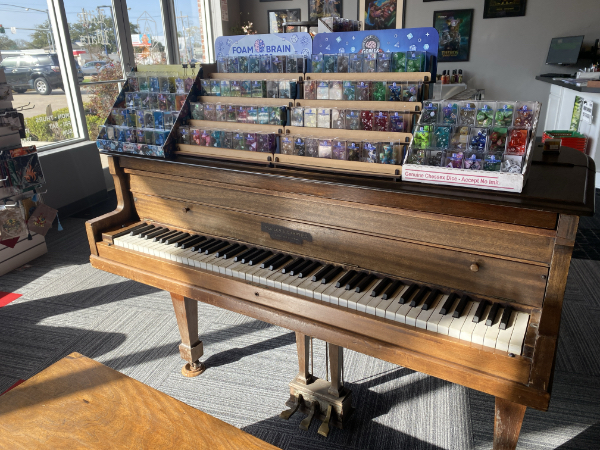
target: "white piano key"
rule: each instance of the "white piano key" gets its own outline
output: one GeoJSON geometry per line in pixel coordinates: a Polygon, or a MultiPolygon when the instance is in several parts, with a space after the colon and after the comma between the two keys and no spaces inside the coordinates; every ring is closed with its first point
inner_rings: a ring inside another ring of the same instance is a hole
{"type": "Polygon", "coordinates": [[[338,300],[338,305],[344,307],[348,308],[348,299],[352,297],[355,292],[353,289],[348,289],[343,292],[343,293],[339,295],[338,300]]]}
{"type": "Polygon", "coordinates": [[[265,269],[261,269],[259,264],[254,264],[256,265],[248,266],[247,264],[247,269],[243,269],[241,270],[245,272],[245,279],[248,281],[253,281],[253,274],[257,272],[265,269]]]}
{"type": "Polygon", "coordinates": [[[182,256],[188,250],[179,248],[178,247],[178,251],[173,253],[172,255],[175,261],[179,263],[183,263],[182,256]]]}
{"type": "Polygon", "coordinates": [[[242,264],[240,261],[235,262],[234,260],[234,263],[225,269],[225,275],[229,276],[234,277],[234,275],[232,271],[242,264]]]}
{"type": "Polygon", "coordinates": [[[370,294],[373,288],[381,280],[374,279],[361,292],[355,292],[353,296],[348,299],[348,309],[358,310],[364,312],[366,311],[366,306],[372,298],[370,294]]]}
{"type": "Polygon", "coordinates": [[[223,259],[224,263],[223,264],[219,266],[219,273],[225,275],[228,268],[232,267],[233,265],[237,264],[234,260],[233,262],[233,258],[223,259]]]}
{"type": "Polygon", "coordinates": [[[422,311],[422,306],[426,299],[429,294],[429,291],[416,305],[409,310],[405,317],[405,323],[412,326],[416,327],[416,322],[418,317],[422,311]]]}
{"type": "Polygon", "coordinates": [[[315,290],[313,294],[313,298],[323,301],[329,302],[328,301],[328,297],[327,300],[323,298],[323,295],[327,289],[328,289],[332,286],[335,286],[335,284],[343,275],[343,271],[339,274],[330,281],[330,283],[322,283],[321,286],[316,289],[315,290]]]}
{"type": "MultiPolygon", "coordinates": [[[[244,279],[245,280],[246,273],[243,271],[248,267],[246,263],[244,263],[238,262],[238,263],[230,268],[232,276],[236,278],[244,279]]],[[[226,273],[227,275],[227,271],[226,269],[226,273]]]]}
{"type": "MultiPolygon", "coordinates": [[[[365,310],[368,314],[377,315],[377,311],[376,309],[378,305],[382,302],[381,295],[376,297],[370,297],[369,295],[369,301],[365,305],[365,310]]],[[[358,308],[358,303],[357,305],[357,310],[358,308]]]]}
{"type": "Polygon", "coordinates": [[[464,325],[467,318],[469,314],[470,314],[475,302],[469,301],[465,306],[461,316],[453,319],[450,325],[448,335],[455,338],[459,339],[461,330],[464,325]]]}
{"type": "Polygon", "coordinates": [[[460,297],[457,297],[454,302],[452,306],[446,315],[442,316],[437,325],[437,333],[445,335],[449,335],[449,328],[451,324],[453,319],[452,315],[457,306],[460,301],[460,297]]]}
{"type": "Polygon", "coordinates": [[[525,337],[529,320],[529,314],[522,312],[517,312],[517,316],[515,320],[513,332],[510,339],[508,351],[516,355],[522,355],[522,350],[523,344],[525,337]]]}
{"type": "Polygon", "coordinates": [[[269,268],[262,268],[252,274],[252,281],[255,283],[262,284],[266,284],[266,281],[265,282],[265,283],[261,283],[261,276],[265,281],[267,279],[265,278],[273,272],[268,269],[269,268]]]}
{"type": "MultiPolygon", "coordinates": [[[[192,251],[188,249],[184,249],[179,255],[180,262],[183,264],[188,265],[190,264],[188,259],[188,257],[192,255],[193,253],[192,251]]],[[[193,264],[193,263],[191,264],[192,266],[193,264]]]]}
{"type": "MultiPolygon", "coordinates": [[[[386,310],[392,305],[395,298],[396,298],[394,295],[394,297],[384,300],[379,297],[378,298],[380,301],[374,306],[375,310],[375,315],[378,317],[386,317],[386,310]]],[[[368,306],[370,307],[375,303],[373,302],[368,306]]]]}
{"type": "MultiPolygon", "coordinates": [[[[270,287],[276,288],[276,280],[283,275],[280,271],[273,271],[269,277],[267,277],[267,286],[270,287]]],[[[281,283],[279,283],[279,285],[278,289],[280,289],[281,283]]]]}
{"type": "Polygon", "coordinates": [[[298,287],[302,284],[307,280],[309,280],[312,275],[317,269],[314,270],[306,273],[302,278],[298,278],[294,281],[290,283],[290,292],[297,293],[298,293],[298,287]]]}
{"type": "Polygon", "coordinates": [[[201,260],[200,261],[200,268],[204,270],[212,270],[208,268],[208,264],[212,263],[213,260],[217,257],[213,254],[210,255],[205,255],[205,258],[201,260]]]}
{"type": "Polygon", "coordinates": [[[397,309],[395,318],[394,320],[401,323],[406,323],[406,317],[414,308],[410,306],[410,303],[414,297],[418,294],[419,290],[420,289],[416,289],[414,293],[410,297],[406,299],[406,302],[397,309]]]}
{"type": "Polygon", "coordinates": [[[499,331],[497,341],[496,339],[496,344],[495,348],[504,352],[508,352],[509,347],[510,339],[514,330],[514,325],[517,313],[516,311],[512,311],[511,315],[509,318],[506,329],[499,331]]]}
{"type": "Polygon", "coordinates": [[[481,302],[475,302],[465,321],[460,331],[459,339],[471,342],[473,332],[475,328],[476,324],[473,319],[478,308],[481,302]]]}
{"type": "Polygon", "coordinates": [[[289,278],[289,274],[283,274],[280,271],[274,279],[273,278],[274,288],[283,290],[282,287],[282,282],[288,279],[289,278]]]}
{"type": "Polygon", "coordinates": [[[403,305],[398,302],[402,294],[407,290],[409,286],[405,285],[401,287],[401,288],[397,294],[393,297],[393,301],[390,302],[385,311],[385,318],[392,320],[396,320],[396,313],[403,305]]]}
{"type": "MultiPolygon", "coordinates": [[[[315,290],[322,285],[321,280],[313,281],[312,281],[312,276],[306,278],[308,279],[298,287],[298,294],[311,298],[315,298],[313,296],[315,290]]],[[[320,266],[317,270],[321,270],[320,266]]]]}
{"type": "Polygon", "coordinates": [[[485,309],[483,313],[481,321],[478,323],[476,325],[471,336],[471,342],[476,344],[483,345],[484,343],[485,334],[488,328],[485,324],[487,318],[492,307],[492,305],[488,304],[485,309]]]}
{"type": "Polygon", "coordinates": [[[504,308],[499,308],[491,326],[487,327],[486,333],[485,333],[483,345],[488,347],[495,348],[496,342],[500,329],[499,324],[500,326],[500,320],[503,314],[504,308]]]}
{"type": "Polygon", "coordinates": [[[439,294],[431,305],[429,309],[425,310],[421,310],[421,311],[417,317],[416,322],[416,328],[427,329],[427,323],[428,321],[434,313],[439,304],[441,300],[444,296],[439,294]]]}
{"type": "Polygon", "coordinates": [[[282,288],[282,290],[286,291],[290,291],[290,284],[297,280],[297,275],[295,275],[283,274],[289,276],[286,278],[281,280],[282,288]]]}
{"type": "Polygon", "coordinates": [[[345,285],[338,288],[335,287],[336,283],[348,272],[344,271],[342,274],[330,283],[329,287],[322,292],[321,297],[322,301],[329,302],[329,303],[338,304],[340,294],[341,296],[345,291],[345,285]]]}

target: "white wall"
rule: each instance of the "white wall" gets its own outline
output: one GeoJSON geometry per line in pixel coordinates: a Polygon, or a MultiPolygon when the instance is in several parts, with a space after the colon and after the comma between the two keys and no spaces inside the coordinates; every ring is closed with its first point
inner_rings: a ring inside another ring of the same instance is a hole
{"type": "MultiPolygon", "coordinates": [[[[600,35],[600,0],[528,0],[526,14],[522,17],[491,19],[483,19],[484,0],[456,0],[449,2],[429,2],[425,3],[421,0],[407,0],[406,13],[406,28],[432,26],[434,10],[474,8],[474,15],[470,61],[462,63],[441,63],[437,71],[462,68],[466,74],[466,80],[470,87],[485,89],[486,98],[512,100],[529,100],[547,103],[550,88],[550,84],[535,80],[535,76],[549,72],[566,73],[575,71],[572,67],[550,66],[545,64],[551,38],[562,36],[585,35],[584,45],[591,46],[600,35]]],[[[544,125],[546,110],[544,107],[540,123],[544,125]]]]}

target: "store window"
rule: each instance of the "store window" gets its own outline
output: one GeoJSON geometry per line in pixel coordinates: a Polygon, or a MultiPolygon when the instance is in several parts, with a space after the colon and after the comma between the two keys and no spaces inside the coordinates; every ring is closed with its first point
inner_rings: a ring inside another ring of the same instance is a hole
{"type": "Polygon", "coordinates": [[[222,36],[221,23],[220,3],[207,0],[174,0],[178,43],[179,56],[181,63],[203,63],[214,62],[213,49],[214,36],[222,36]],[[217,16],[219,20],[213,20],[217,16]],[[214,9],[218,6],[218,10],[214,9]]]}
{"type": "Polygon", "coordinates": [[[24,146],[33,142],[40,149],[57,143],[79,137],[79,133],[72,120],[63,84],[62,67],[56,52],[56,32],[50,24],[50,14],[45,1],[31,0],[19,5],[0,3],[0,17],[5,33],[0,34],[0,50],[3,60],[0,64],[4,69],[8,84],[12,87],[14,99],[12,103],[15,108],[21,109],[25,119],[26,137],[23,141],[24,146]]]}

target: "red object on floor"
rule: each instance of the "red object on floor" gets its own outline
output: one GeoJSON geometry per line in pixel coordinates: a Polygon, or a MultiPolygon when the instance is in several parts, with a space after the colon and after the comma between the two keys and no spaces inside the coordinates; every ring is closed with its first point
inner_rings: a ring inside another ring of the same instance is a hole
{"type": "Polygon", "coordinates": [[[15,238],[3,240],[4,241],[0,241],[0,244],[10,248],[14,248],[18,242],[19,241],[19,237],[15,237],[15,238]]]}
{"type": "Polygon", "coordinates": [[[0,393],[0,396],[4,394],[21,384],[27,380],[19,379],[17,382],[7,389],[4,392],[0,393]]]}
{"type": "Polygon", "coordinates": [[[4,292],[0,291],[0,308],[7,305],[21,296],[23,294],[19,294],[4,292]]]}

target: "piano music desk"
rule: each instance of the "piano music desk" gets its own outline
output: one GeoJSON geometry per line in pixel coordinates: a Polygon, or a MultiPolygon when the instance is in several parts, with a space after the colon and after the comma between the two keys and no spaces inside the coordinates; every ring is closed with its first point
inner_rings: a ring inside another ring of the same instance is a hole
{"type": "Polygon", "coordinates": [[[124,449],[199,449],[222,450],[238,449],[251,450],[276,450],[273,446],[207,414],[183,403],[78,353],[72,353],[4,395],[0,399],[0,449],[124,449]]]}

